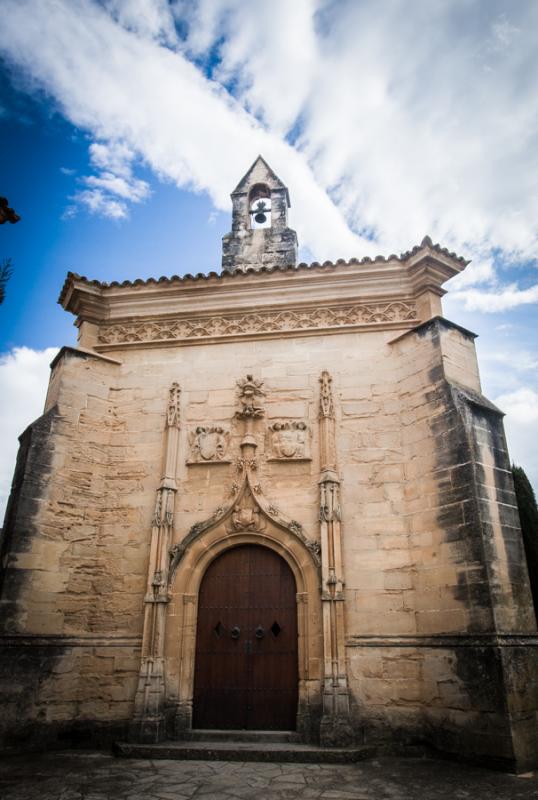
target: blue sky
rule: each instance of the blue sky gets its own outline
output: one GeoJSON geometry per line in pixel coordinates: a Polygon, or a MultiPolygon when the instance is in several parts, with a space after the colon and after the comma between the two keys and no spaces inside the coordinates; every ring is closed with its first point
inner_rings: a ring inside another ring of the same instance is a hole
{"type": "Polygon", "coordinates": [[[0,316],[0,378],[3,388],[0,435],[6,444],[0,463],[0,496],[6,494],[20,430],[40,413],[52,349],[76,340],[71,318],[55,303],[68,269],[104,281],[219,269],[221,236],[229,229],[229,193],[259,152],[289,186],[292,202],[290,223],[298,231],[303,260],[399,253],[419,242],[425,234],[473,261],[444,300],[445,315],[480,334],[477,344],[485,393],[507,412],[506,424],[512,454],[538,486],[538,396],[536,327],[538,234],[537,58],[538,5],[532,0],[415,0],[338,0],[276,0],[264,5],[226,0],[4,0],[0,36],[0,189],[23,219],[0,229],[0,257],[12,257],[15,269],[0,316]]]}
{"type": "MultiPolygon", "coordinates": [[[[0,99],[3,109],[0,131],[3,158],[1,191],[24,218],[17,225],[3,225],[0,258],[11,256],[15,271],[9,283],[8,297],[1,310],[0,353],[20,345],[39,348],[76,343],[76,333],[72,318],[57,305],[56,300],[68,270],[90,277],[108,280],[202,271],[220,268],[220,239],[229,227],[229,215],[215,210],[207,194],[184,191],[169,183],[161,183],[147,170],[139,167],[139,174],[152,186],[149,202],[134,206],[127,219],[116,220],[75,207],[70,198],[80,189],[80,178],[90,171],[88,148],[91,142],[87,134],[62,118],[47,97],[0,91],[0,99]]],[[[9,89],[11,76],[5,65],[0,76],[0,86],[9,89]]]]}

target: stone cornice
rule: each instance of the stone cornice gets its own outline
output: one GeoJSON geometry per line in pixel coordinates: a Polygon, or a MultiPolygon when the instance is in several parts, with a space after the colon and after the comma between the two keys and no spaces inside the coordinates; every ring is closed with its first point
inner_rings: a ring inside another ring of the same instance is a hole
{"type": "Polygon", "coordinates": [[[467,262],[426,239],[418,247],[400,256],[368,258],[285,267],[268,267],[244,272],[189,275],[166,278],[104,283],[69,273],[59,299],[62,306],[77,316],[77,325],[87,322],[98,327],[97,349],[114,347],[127,343],[185,340],[302,331],[316,331],[368,325],[403,328],[423,321],[415,303],[418,297],[444,294],[441,284],[465,268],[467,262]],[[147,328],[148,336],[140,336],[141,325],[147,328]],[[165,333],[161,336],[154,326],[159,324],[165,333]],[[175,332],[164,330],[168,324],[175,332]]]}
{"type": "MultiPolygon", "coordinates": [[[[244,281],[247,276],[270,275],[276,273],[290,273],[310,272],[349,269],[371,265],[398,263],[414,267],[428,254],[432,257],[431,261],[443,266],[449,274],[444,274],[443,281],[461,272],[470,262],[437,244],[432,244],[430,237],[425,237],[420,245],[398,256],[394,254],[387,257],[380,255],[374,258],[366,257],[359,259],[353,258],[349,260],[339,259],[335,262],[330,261],[306,263],[302,262],[297,265],[290,265],[286,267],[262,267],[256,270],[252,268],[242,272],[220,272],[211,271],[207,273],[187,274],[183,276],[174,275],[170,277],[153,278],[106,282],[89,279],[69,271],[57,302],[67,309],[76,313],[70,306],[73,301],[73,292],[83,284],[87,291],[99,296],[104,289],[123,289],[136,287],[165,286],[204,282],[208,283],[236,281],[244,281]]],[[[367,273],[363,268],[361,276],[366,277],[367,273]]]]}
{"type": "Polygon", "coordinates": [[[538,635],[534,633],[513,633],[509,634],[497,633],[458,633],[440,634],[427,634],[363,635],[350,636],[346,642],[346,647],[389,648],[449,648],[470,647],[474,648],[493,647],[538,647],[538,635]]]}
{"type": "Polygon", "coordinates": [[[435,316],[400,334],[389,342],[389,344],[393,344],[408,336],[415,334],[420,335],[428,330],[428,329],[439,328],[451,329],[459,331],[462,335],[471,339],[475,339],[479,335],[441,316],[435,316]]]}
{"type": "Polygon", "coordinates": [[[55,367],[64,356],[69,355],[78,358],[85,358],[89,357],[98,359],[102,361],[116,365],[121,365],[122,362],[118,360],[84,348],[76,348],[69,346],[63,346],[58,352],[49,365],[52,371],[55,367]]]}
{"type": "Polygon", "coordinates": [[[0,647],[62,647],[101,647],[140,648],[142,643],[142,637],[138,635],[107,634],[103,635],[83,634],[41,634],[37,633],[17,634],[1,633],[0,638],[0,647]]]}

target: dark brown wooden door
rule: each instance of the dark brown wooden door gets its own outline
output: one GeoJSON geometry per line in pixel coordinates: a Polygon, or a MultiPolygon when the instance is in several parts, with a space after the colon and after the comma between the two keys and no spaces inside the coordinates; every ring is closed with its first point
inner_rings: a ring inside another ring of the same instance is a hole
{"type": "Polygon", "coordinates": [[[227,551],[210,565],[203,579],[199,597],[195,669],[193,727],[204,729],[294,730],[296,722],[298,681],[296,587],[292,572],[284,560],[270,549],[252,545],[243,545],[227,551]]]}

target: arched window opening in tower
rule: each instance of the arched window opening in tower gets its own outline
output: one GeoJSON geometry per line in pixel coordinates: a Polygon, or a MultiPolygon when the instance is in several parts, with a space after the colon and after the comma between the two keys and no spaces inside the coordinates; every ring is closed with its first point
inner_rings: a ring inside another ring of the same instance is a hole
{"type": "Polygon", "coordinates": [[[256,184],[252,189],[249,196],[249,212],[252,229],[271,228],[271,198],[269,188],[263,184],[256,184]]]}

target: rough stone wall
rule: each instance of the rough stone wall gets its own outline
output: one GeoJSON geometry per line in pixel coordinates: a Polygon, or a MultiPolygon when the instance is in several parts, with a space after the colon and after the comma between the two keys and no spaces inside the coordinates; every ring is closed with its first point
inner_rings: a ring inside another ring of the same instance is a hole
{"type": "Polygon", "coordinates": [[[147,543],[140,541],[138,517],[129,509],[126,513],[121,497],[136,485],[131,464],[127,448],[118,436],[123,429],[113,398],[117,365],[67,349],[56,362],[45,414],[24,433],[3,539],[5,549],[1,620],[4,635],[0,641],[0,691],[6,702],[0,724],[8,745],[26,738],[48,742],[76,728],[83,732],[89,719],[94,734],[130,717],[139,661],[132,656],[141,643],[140,597],[144,587],[147,543]]]}
{"type": "MultiPolygon", "coordinates": [[[[476,757],[487,755],[506,764],[536,759],[529,731],[537,707],[534,684],[527,694],[519,682],[517,691],[508,665],[513,654],[510,638],[500,639],[498,634],[509,631],[532,635],[536,630],[520,534],[500,414],[480,394],[473,343],[469,335],[437,319],[422,326],[393,345],[399,364],[398,386],[404,481],[400,486],[405,500],[391,507],[402,528],[399,537],[372,536],[368,519],[362,519],[360,535],[364,549],[362,566],[365,573],[388,548],[388,557],[376,571],[375,587],[365,583],[357,588],[366,619],[376,619],[385,611],[386,626],[349,626],[351,679],[357,703],[357,724],[362,724],[369,738],[396,734],[409,740],[426,739],[444,750],[476,757]],[[521,708],[521,719],[516,726],[512,704],[521,708]]],[[[536,637],[529,636],[516,652],[530,674],[535,674],[536,637]]],[[[375,480],[375,464],[365,478],[369,488],[375,480]]]]}
{"type": "MultiPolygon", "coordinates": [[[[236,380],[250,372],[264,381],[265,428],[276,421],[306,422],[312,433],[311,460],[271,462],[265,435],[259,442],[260,478],[266,493],[286,514],[300,522],[308,539],[319,538],[319,452],[318,429],[319,377],[323,369],[331,370],[336,404],[338,461],[342,484],[343,536],[349,671],[356,729],[369,739],[395,735],[430,740],[448,751],[493,754],[505,762],[533,760],[530,736],[535,714],[534,649],[498,636],[535,633],[500,417],[481,397],[472,339],[454,326],[433,320],[391,344],[394,332],[372,332],[162,348],[113,351],[119,363],[66,350],[55,367],[46,414],[31,430],[43,430],[43,447],[28,453],[13,502],[15,525],[5,541],[10,552],[10,587],[5,595],[9,634],[3,659],[5,692],[10,693],[14,647],[20,648],[19,686],[32,685],[25,717],[55,726],[55,731],[122,726],[130,718],[136,683],[152,513],[161,476],[164,418],[169,387],[176,380],[181,386],[181,425],[175,524],[176,542],[229,498],[241,432],[233,420],[237,405],[236,380]],[[220,463],[191,463],[192,438],[199,426],[229,429],[229,456],[220,463]],[[34,645],[35,661],[19,637],[34,645]],[[19,505],[25,496],[31,497],[26,513],[19,505]]],[[[3,723],[21,728],[21,718],[7,715],[3,723]]]]}
{"type": "Polygon", "coordinates": [[[34,534],[30,548],[19,551],[20,522],[11,556],[15,558],[14,568],[31,570],[31,581],[27,581],[21,596],[19,617],[11,622],[9,631],[36,634],[84,635],[90,632],[136,635],[140,633],[138,595],[144,584],[144,562],[137,531],[140,526],[140,508],[127,505],[123,499],[140,489],[140,478],[147,470],[129,447],[125,409],[118,409],[116,383],[117,365],[67,349],[54,368],[62,373],[55,380],[57,390],[48,402],[55,402],[57,421],[46,444],[51,454],[51,463],[38,496],[38,507],[33,519],[34,534]]]}
{"type": "Polygon", "coordinates": [[[289,266],[297,263],[297,237],[295,231],[289,228],[279,230],[272,227],[246,230],[239,234],[228,234],[223,237],[223,246],[222,269],[228,271],[244,271],[250,268],[258,269],[265,266],[289,266]]]}
{"type": "Polygon", "coordinates": [[[11,493],[6,512],[0,547],[0,556],[2,568],[0,572],[0,623],[3,631],[9,632],[17,629],[18,624],[23,625],[25,618],[25,609],[21,605],[21,594],[30,583],[32,572],[21,564],[16,554],[20,554],[24,558],[34,545],[35,529],[34,519],[39,509],[40,498],[46,490],[47,480],[50,473],[53,451],[51,442],[54,425],[58,418],[57,409],[53,406],[44,415],[25,430],[19,438],[20,445],[13,477],[11,493]]]}

